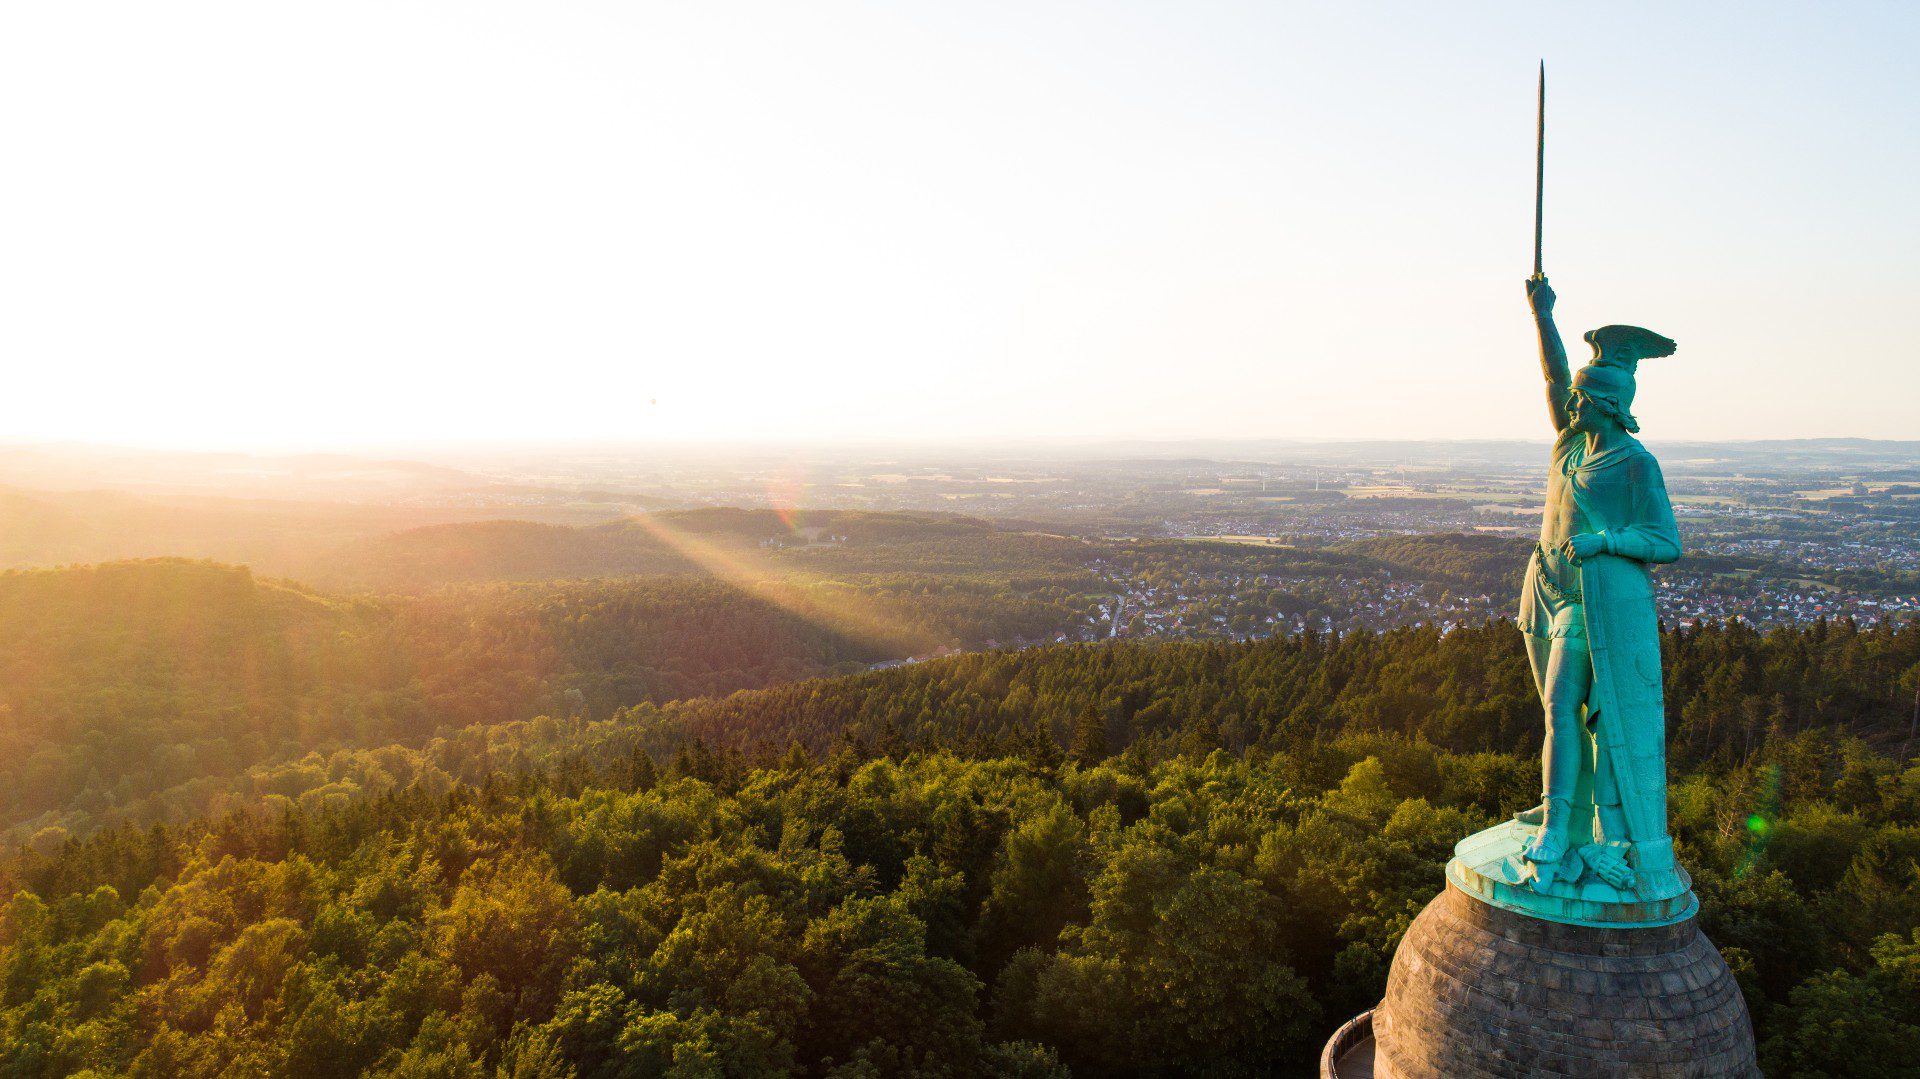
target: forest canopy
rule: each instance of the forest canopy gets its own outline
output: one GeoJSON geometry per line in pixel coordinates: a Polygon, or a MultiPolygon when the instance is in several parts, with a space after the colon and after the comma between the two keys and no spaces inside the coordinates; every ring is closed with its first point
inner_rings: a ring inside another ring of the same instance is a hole
{"type": "Polygon", "coordinates": [[[245,568],[171,558],[0,574],[0,751],[13,764],[0,795],[0,831],[54,827],[79,832],[109,821],[175,818],[217,809],[231,779],[258,765],[349,748],[421,745],[436,733],[545,716],[604,715],[641,702],[665,702],[868,668],[875,663],[969,643],[1051,637],[1060,624],[1086,618],[1080,593],[1041,572],[1017,579],[899,573],[850,574],[757,590],[753,583],[676,575],[548,582],[473,584],[409,595],[337,597],[288,582],[258,580],[245,568]]]}
{"type": "MultiPolygon", "coordinates": [[[[851,621],[822,625],[811,602],[952,638],[1041,635],[1087,600],[1041,536],[1029,576],[971,574],[981,536],[956,523],[957,535],[881,546],[806,542],[780,555],[808,569],[808,596],[688,575],[463,584],[405,594],[334,596],[213,563],[167,560],[0,574],[0,746],[18,766],[0,799],[11,828],[0,877],[0,1074],[515,1076],[1064,1076],[1301,1074],[1333,1026],[1377,1001],[1399,935],[1437,891],[1452,843],[1537,798],[1538,703],[1510,623],[1193,641],[1110,640],[967,652],[870,670],[899,654],[851,621]]],[[[1702,901],[1702,923],[1741,981],[1771,1075],[1901,1075],[1920,1054],[1920,770],[1915,761],[1920,625],[1820,622],[1759,632],[1740,623],[1671,630],[1664,638],[1674,836],[1702,901]]],[[[1138,558],[1244,559],[1223,545],[1141,545],[1138,558]]],[[[1327,557],[1334,572],[1422,554],[1397,548],[1327,557]]]]}
{"type": "MultiPolygon", "coordinates": [[[[1351,734],[1278,752],[1185,751],[1155,762],[1136,751],[1098,760],[1090,737],[1069,754],[1043,735],[993,758],[930,750],[876,755],[851,740],[824,761],[799,748],[758,769],[692,748],[660,768],[644,753],[578,754],[561,767],[431,792],[420,784],[311,811],[241,812],[184,826],[116,829],[5,865],[12,899],[0,911],[0,1068],[13,1075],[64,1075],[83,1068],[137,1075],[870,1076],[1300,1074],[1332,1026],[1378,999],[1393,946],[1436,891],[1453,841],[1530,799],[1533,763],[1505,752],[1454,753],[1393,734],[1351,734]]],[[[1737,767],[1692,769],[1675,783],[1674,831],[1703,901],[1703,921],[1738,975],[1758,1023],[1770,1074],[1896,1075],[1919,1035],[1920,774],[1839,735],[1810,732],[1771,744],[1737,767]],[[1830,1070],[1828,1033],[1843,1020],[1862,1037],[1845,1071],[1830,1070]]]]}
{"type": "MultiPolygon", "coordinates": [[[[1510,626],[1246,642],[1081,645],[957,656],[903,668],[590,716],[476,725],[409,748],[346,749],[251,771],[227,811],[195,820],[30,842],[0,867],[0,1070],[19,1075],[260,1073],[517,1076],[1064,1076],[1298,1073],[1334,1025],[1377,1000],[1399,935],[1442,884],[1441,869],[1455,840],[1529,803],[1537,791],[1531,710],[1510,626]]],[[[1842,622],[1768,633],[1719,626],[1670,636],[1674,834],[1703,902],[1702,921],[1735,970],[1755,1016],[1770,1074],[1896,1074],[1920,1040],[1920,767],[1906,760],[1900,704],[1920,673],[1920,627],[1860,629],[1842,622]],[[1828,1040],[1839,1022],[1860,1033],[1848,1070],[1833,1071],[1828,1040]]],[[[348,617],[235,580],[229,586],[294,620],[348,617]]]]}

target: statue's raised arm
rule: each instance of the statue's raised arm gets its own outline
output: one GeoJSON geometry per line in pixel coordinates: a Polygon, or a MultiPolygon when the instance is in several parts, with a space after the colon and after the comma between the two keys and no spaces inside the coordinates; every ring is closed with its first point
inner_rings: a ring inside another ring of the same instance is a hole
{"type": "Polygon", "coordinates": [[[1546,383],[1546,392],[1550,417],[1556,432],[1565,430],[1569,422],[1567,404],[1572,381],[1566,352],[1552,315],[1556,295],[1543,275],[1526,280],[1527,297],[1533,312],[1539,339],[1541,364],[1546,383]]]}

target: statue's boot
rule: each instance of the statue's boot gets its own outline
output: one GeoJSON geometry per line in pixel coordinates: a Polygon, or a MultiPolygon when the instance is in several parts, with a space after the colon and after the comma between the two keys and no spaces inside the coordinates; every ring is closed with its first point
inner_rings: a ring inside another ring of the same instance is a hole
{"type": "Polygon", "coordinates": [[[1548,810],[1548,803],[1544,801],[1542,803],[1532,808],[1514,814],[1513,820],[1524,825],[1535,826],[1544,824],[1548,810]]]}

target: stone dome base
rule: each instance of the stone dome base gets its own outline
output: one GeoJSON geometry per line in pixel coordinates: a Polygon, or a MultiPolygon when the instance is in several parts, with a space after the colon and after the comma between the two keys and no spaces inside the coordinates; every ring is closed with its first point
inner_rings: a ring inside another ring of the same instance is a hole
{"type": "Polygon", "coordinates": [[[1371,1013],[1372,1063],[1364,1073],[1341,1066],[1339,1076],[1369,1075],[1377,1079],[1509,1079],[1543,1076],[1667,1079],[1758,1078],[1750,1017],[1732,973],[1692,917],[1667,926],[1626,928],[1568,925],[1505,910],[1473,897],[1451,884],[1414,920],[1393,959],[1385,1000],[1371,1013]]]}

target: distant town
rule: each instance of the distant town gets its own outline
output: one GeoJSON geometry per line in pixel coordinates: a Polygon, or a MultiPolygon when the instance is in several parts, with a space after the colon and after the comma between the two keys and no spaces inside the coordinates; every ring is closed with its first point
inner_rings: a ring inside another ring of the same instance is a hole
{"type": "MultiPolygon", "coordinates": [[[[301,575],[273,561],[290,550],[289,532],[310,544],[336,532],[340,541],[436,523],[513,519],[583,527],[660,510],[772,509],[783,517],[822,510],[957,515],[1007,533],[1052,538],[1074,554],[1051,553],[1053,628],[954,640],[947,647],[1011,647],[1044,641],[1184,637],[1245,638],[1405,626],[1449,627],[1511,616],[1539,518],[1546,446],[1521,442],[1319,443],[1149,444],[943,452],[931,449],[754,450],[594,448],[447,452],[402,462],[345,457],[251,458],[18,448],[0,451],[0,484],[33,499],[64,499],[0,534],[12,566],[180,551],[301,575]],[[191,505],[194,520],[207,520],[213,491],[246,514],[185,540],[117,501],[93,546],[48,544],[48,535],[75,537],[100,496],[78,492],[118,491],[146,506],[191,505]],[[269,520],[260,507],[298,505],[296,524],[269,520]],[[34,521],[66,520],[58,532],[34,533],[34,521]]],[[[1652,445],[1661,456],[1687,556],[1655,571],[1660,615],[1670,627],[1739,620],[1761,627],[1839,618],[1867,624],[1920,617],[1920,443],[1839,441],[1652,445]]],[[[849,541],[843,528],[795,525],[758,543],[776,559],[849,541]]],[[[1018,580],[1022,557],[1012,547],[940,563],[944,570],[1018,580]]]]}

